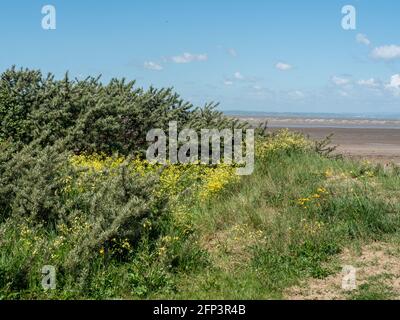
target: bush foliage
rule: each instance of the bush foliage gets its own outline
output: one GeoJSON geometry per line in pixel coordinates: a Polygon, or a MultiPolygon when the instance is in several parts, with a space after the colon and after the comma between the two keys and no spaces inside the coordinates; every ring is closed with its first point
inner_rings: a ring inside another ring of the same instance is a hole
{"type": "Polygon", "coordinates": [[[96,296],[92,289],[98,285],[98,273],[109,271],[110,265],[127,265],[128,287],[133,283],[130,294],[144,295],[166,285],[173,269],[187,270],[203,264],[205,257],[199,247],[193,243],[193,227],[187,214],[189,204],[196,200],[205,201],[216,194],[232,180],[233,168],[225,166],[213,167],[198,165],[166,166],[152,165],[141,158],[148,146],[146,135],[149,130],[156,128],[167,130],[170,121],[177,121],[179,126],[199,130],[203,128],[231,128],[243,126],[237,122],[225,117],[215,109],[216,104],[209,104],[202,108],[197,108],[181,99],[172,89],[135,88],[135,83],[114,79],[107,84],[101,83],[99,78],[90,77],[84,80],[70,80],[67,74],[61,81],[51,75],[43,76],[40,71],[18,69],[14,67],[2,73],[0,83],[0,233],[0,298],[23,294],[42,295],[39,269],[48,263],[57,267],[60,292],[66,293],[71,286],[78,296],[96,296]],[[150,272],[150,279],[138,272],[150,272]],[[148,266],[144,268],[140,261],[145,261],[148,266]]]}
{"type": "Polygon", "coordinates": [[[14,67],[2,73],[0,81],[0,139],[25,144],[35,142],[35,145],[44,147],[53,144],[60,139],[64,141],[66,149],[78,153],[103,153],[111,154],[117,152],[123,155],[128,155],[133,153],[142,154],[147,148],[146,135],[149,130],[156,128],[167,130],[169,121],[177,121],[179,127],[198,129],[205,128],[229,128],[241,126],[238,122],[227,118],[215,110],[216,104],[211,103],[202,108],[195,107],[190,103],[183,100],[170,89],[156,89],[152,87],[147,90],[135,87],[135,82],[113,79],[106,85],[101,83],[99,78],[90,77],[84,80],[70,80],[68,74],[61,80],[56,80],[53,75],[43,76],[40,71],[18,70],[14,67]]]}

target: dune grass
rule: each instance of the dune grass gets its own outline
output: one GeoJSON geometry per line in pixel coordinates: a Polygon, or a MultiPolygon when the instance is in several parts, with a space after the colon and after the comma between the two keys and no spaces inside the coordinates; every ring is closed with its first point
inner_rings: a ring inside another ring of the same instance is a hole
{"type": "MultiPolygon", "coordinates": [[[[276,154],[257,164],[256,172],[251,176],[243,179],[213,201],[193,209],[194,224],[204,246],[209,254],[210,266],[194,274],[178,277],[179,291],[171,297],[177,298],[228,299],[282,299],[286,288],[296,284],[302,279],[309,277],[322,278],[341,270],[334,262],[336,256],[346,247],[359,245],[397,235],[400,224],[400,191],[398,187],[400,182],[398,171],[385,172],[381,167],[365,163],[323,157],[314,152],[300,152],[276,154]]],[[[362,293],[367,290],[362,288],[358,297],[368,296],[362,293]]],[[[166,299],[171,296],[160,295],[166,299]]]]}

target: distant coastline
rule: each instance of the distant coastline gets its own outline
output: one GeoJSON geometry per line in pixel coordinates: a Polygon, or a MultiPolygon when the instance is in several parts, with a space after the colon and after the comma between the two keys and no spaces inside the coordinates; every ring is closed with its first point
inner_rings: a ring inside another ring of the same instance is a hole
{"type": "Polygon", "coordinates": [[[247,117],[262,118],[266,117],[277,118],[284,118],[317,119],[329,119],[352,120],[392,120],[390,121],[396,120],[400,121],[400,113],[334,113],[292,112],[270,112],[254,111],[232,110],[225,111],[221,111],[225,114],[229,116],[247,117]]]}
{"type": "Polygon", "coordinates": [[[349,114],[321,113],[279,113],[257,112],[233,111],[225,111],[226,115],[244,120],[255,126],[263,122],[267,121],[270,128],[279,128],[283,127],[288,128],[328,128],[359,129],[400,129],[400,114],[349,114]]]}
{"type": "Polygon", "coordinates": [[[333,133],[332,141],[332,145],[338,145],[337,152],[344,155],[352,158],[365,159],[384,164],[390,162],[400,165],[400,115],[349,114],[307,113],[276,113],[254,112],[239,112],[224,112],[228,116],[242,120],[247,122],[254,127],[266,122],[269,131],[275,131],[281,128],[288,128],[291,130],[304,133],[314,140],[321,140],[333,133]]]}

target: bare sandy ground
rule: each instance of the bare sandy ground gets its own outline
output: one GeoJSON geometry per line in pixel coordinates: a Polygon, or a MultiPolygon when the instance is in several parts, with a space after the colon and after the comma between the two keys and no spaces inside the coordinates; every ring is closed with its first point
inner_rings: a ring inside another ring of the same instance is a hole
{"type": "Polygon", "coordinates": [[[354,128],[293,128],[292,130],[300,131],[310,136],[310,138],[320,140],[333,133],[332,142],[334,145],[338,145],[337,151],[340,153],[350,157],[366,159],[382,163],[391,162],[398,164],[400,164],[400,129],[354,128]]]}
{"type": "Polygon", "coordinates": [[[353,158],[359,158],[381,163],[385,163],[392,162],[396,164],[400,164],[400,120],[366,119],[330,119],[308,118],[273,118],[251,117],[239,117],[244,120],[254,125],[267,121],[269,130],[276,130],[282,128],[287,128],[307,134],[311,138],[320,140],[333,133],[332,143],[338,146],[337,152],[353,158]]]}

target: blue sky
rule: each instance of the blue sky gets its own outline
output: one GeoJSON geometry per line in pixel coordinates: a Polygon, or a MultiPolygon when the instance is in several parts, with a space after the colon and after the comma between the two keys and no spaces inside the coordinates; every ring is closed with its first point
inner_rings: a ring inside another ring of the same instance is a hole
{"type": "Polygon", "coordinates": [[[400,1],[396,0],[328,0],[282,0],[278,1],[266,0],[145,0],[86,1],[70,0],[27,1],[23,0],[2,0],[0,7],[0,34],[1,38],[0,71],[4,70],[15,64],[19,67],[35,68],[61,76],[68,70],[72,76],[81,78],[90,75],[103,74],[103,82],[117,76],[137,80],[137,86],[172,87],[186,99],[199,106],[211,100],[220,102],[222,110],[235,110],[277,112],[349,112],[400,113],[400,1]],[[356,7],[357,30],[343,30],[341,23],[343,15],[341,11],[344,4],[356,7]],[[56,30],[42,30],[42,7],[49,4],[56,8],[56,30]]]}

